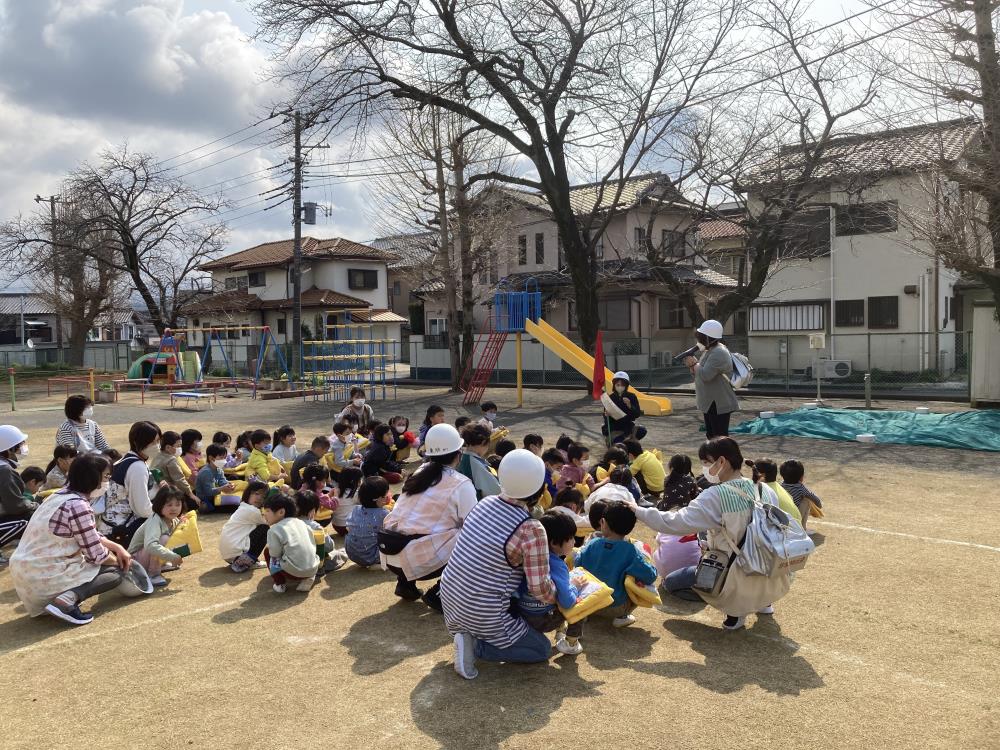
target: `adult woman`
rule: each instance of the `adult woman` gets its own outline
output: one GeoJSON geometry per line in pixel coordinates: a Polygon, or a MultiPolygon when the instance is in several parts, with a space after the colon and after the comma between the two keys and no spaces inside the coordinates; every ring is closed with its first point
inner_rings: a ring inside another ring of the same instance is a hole
{"type": "Polygon", "coordinates": [[[359,431],[362,436],[367,436],[370,426],[375,420],[374,412],[371,406],[366,403],[365,392],[363,388],[355,386],[350,389],[349,399],[343,410],[336,416],[336,421],[340,421],[350,414],[357,418],[359,431]]]}
{"type": "Polygon", "coordinates": [[[130,451],[112,467],[111,481],[103,503],[95,506],[95,511],[100,512],[98,530],[122,546],[127,546],[138,527],[153,513],[150,496],[150,474],[146,462],[158,452],[161,430],[154,422],[143,421],[132,424],[129,433],[130,451]]]}
{"type": "MultiPolygon", "coordinates": [[[[738,444],[729,437],[711,439],[703,445],[700,455],[704,455],[702,474],[712,486],[703,491],[687,506],[674,511],[661,512],[653,508],[636,508],[637,518],[655,531],[677,535],[707,532],[707,549],[731,554],[741,547],[752,516],[756,491],[754,482],[741,476],[743,458],[738,444]]],[[[664,578],[663,587],[671,593],[685,599],[701,598],[727,615],[722,627],[731,630],[742,628],[747,614],[755,612],[772,614],[771,604],[786,594],[790,584],[789,576],[746,576],[732,554],[722,589],[716,596],[694,588],[697,566],[681,568],[664,578]]]]}
{"type": "Polygon", "coordinates": [[[541,459],[526,449],[516,449],[503,457],[498,471],[502,494],[483,499],[468,516],[442,578],[441,596],[446,624],[454,639],[456,672],[465,679],[473,679],[478,675],[474,660],[530,663],[547,661],[552,648],[547,637],[529,626],[525,620],[510,611],[512,597],[523,581],[533,597],[546,602],[554,602],[554,585],[549,574],[549,548],[544,527],[529,515],[544,491],[545,465],[541,459]]]}
{"type": "Polygon", "coordinates": [[[407,478],[393,509],[383,521],[383,530],[378,539],[384,565],[397,575],[396,595],[411,602],[420,597],[431,608],[441,611],[440,581],[422,595],[414,581],[440,578],[450,557],[465,519],[476,505],[476,492],[471,480],[455,471],[460,460],[463,441],[455,427],[441,423],[429,429],[425,445],[425,463],[407,478]]]}
{"type": "MultiPolygon", "coordinates": [[[[24,495],[24,484],[17,471],[19,459],[28,454],[27,437],[20,429],[12,425],[0,425],[0,547],[19,538],[27,526],[30,518],[39,505],[24,495]]],[[[0,564],[6,564],[7,560],[0,554],[0,564]]]]}
{"type": "Polygon", "coordinates": [[[602,434],[608,436],[610,426],[610,443],[613,444],[630,438],[640,440],[647,435],[647,429],[635,422],[642,415],[637,396],[630,389],[630,380],[627,372],[619,371],[614,374],[612,381],[613,388],[612,393],[608,395],[615,408],[613,410],[605,409],[605,423],[602,427],[602,434]]]}
{"type": "Polygon", "coordinates": [[[703,413],[707,438],[727,436],[731,412],[739,410],[739,403],[731,383],[733,370],[732,355],[722,342],[723,325],[716,320],[705,320],[696,331],[697,344],[704,350],[699,360],[690,355],[683,360],[694,378],[697,408],[703,413]]]}
{"type": "Polygon", "coordinates": [[[57,430],[56,439],[56,445],[66,445],[76,448],[79,453],[91,452],[96,453],[106,450],[110,447],[97,423],[91,418],[94,412],[93,401],[88,397],[81,395],[73,395],[68,397],[64,405],[64,412],[67,418],[57,430]]]}
{"type": "Polygon", "coordinates": [[[10,559],[10,571],[18,596],[32,617],[47,613],[73,625],[85,625],[93,619],[93,615],[81,612],[79,606],[84,600],[117,587],[131,564],[131,557],[124,548],[98,533],[90,500],[103,494],[110,475],[110,463],[103,455],[90,453],[79,456],[70,467],[67,487],[51,496],[34,514],[17,549],[10,559]]]}

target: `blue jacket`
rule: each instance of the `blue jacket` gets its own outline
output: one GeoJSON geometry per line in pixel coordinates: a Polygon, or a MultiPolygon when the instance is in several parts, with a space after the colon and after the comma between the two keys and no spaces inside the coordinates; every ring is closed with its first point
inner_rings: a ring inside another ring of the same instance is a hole
{"type": "Polygon", "coordinates": [[[196,475],[195,490],[195,495],[204,503],[210,505],[214,504],[214,500],[218,493],[216,488],[224,486],[228,483],[222,471],[209,464],[201,468],[196,475]]]}
{"type": "Polygon", "coordinates": [[[654,566],[638,550],[630,540],[613,540],[605,538],[592,538],[577,554],[575,560],[576,565],[585,569],[613,589],[614,595],[614,607],[623,604],[627,599],[627,593],[624,587],[624,580],[627,575],[633,575],[640,583],[651,584],[656,580],[657,572],[654,566]]]}
{"type": "MultiPolygon", "coordinates": [[[[560,607],[568,609],[575,605],[577,600],[577,591],[570,583],[569,570],[563,559],[550,552],[549,557],[549,574],[555,586],[557,602],[560,607]]],[[[521,582],[516,595],[519,610],[526,615],[533,616],[545,615],[553,610],[556,605],[533,598],[528,592],[526,579],[521,582]]]]}

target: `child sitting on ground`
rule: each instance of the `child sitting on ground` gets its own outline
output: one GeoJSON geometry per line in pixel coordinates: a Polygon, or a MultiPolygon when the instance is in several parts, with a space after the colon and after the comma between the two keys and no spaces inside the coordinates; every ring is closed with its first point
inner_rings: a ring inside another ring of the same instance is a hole
{"type": "Polygon", "coordinates": [[[570,582],[569,570],[563,558],[573,550],[576,525],[567,515],[551,510],[542,515],[540,522],[545,530],[549,548],[549,573],[555,588],[556,604],[540,601],[529,594],[526,579],[522,579],[514,599],[517,612],[531,628],[542,633],[557,630],[555,648],[563,654],[574,655],[582,653],[583,647],[579,640],[583,629],[583,620],[567,626],[564,617],[555,604],[567,610],[577,603],[577,592],[570,582]]]}
{"type": "Polygon", "coordinates": [[[256,478],[265,482],[277,481],[280,477],[272,475],[270,464],[270,452],[272,448],[271,437],[265,430],[259,429],[253,431],[249,438],[252,450],[247,462],[246,478],[256,478]]]}
{"type": "Polygon", "coordinates": [[[67,445],[57,445],[53,451],[53,460],[46,466],[44,484],[41,490],[60,489],[66,486],[69,466],[79,453],[75,447],[67,445]]]}
{"type": "Polygon", "coordinates": [[[323,526],[314,518],[320,506],[316,493],[308,490],[301,490],[294,495],[298,517],[309,527],[312,532],[319,532],[323,533],[323,546],[321,551],[316,541],[316,537],[314,533],[314,545],[321,560],[321,564],[314,577],[319,578],[326,573],[335,571],[346,563],[347,558],[343,551],[338,552],[334,540],[323,531],[323,526]]]}
{"type": "Polygon", "coordinates": [[[609,503],[600,522],[601,537],[590,540],[576,555],[576,564],[585,569],[613,589],[613,604],[606,612],[614,616],[612,624],[616,627],[626,627],[636,622],[632,612],[636,606],[628,597],[624,584],[626,576],[631,575],[640,583],[652,585],[658,576],[655,568],[627,537],[635,527],[637,519],[634,511],[630,505],[618,501],[609,503]]]}
{"type": "Polygon", "coordinates": [[[404,462],[409,458],[412,447],[416,442],[416,436],[409,431],[409,419],[404,416],[399,415],[391,417],[389,423],[393,430],[393,439],[394,459],[398,462],[404,462]]]}
{"type": "Polygon", "coordinates": [[[233,468],[239,464],[240,460],[238,456],[231,453],[232,438],[229,434],[223,431],[218,431],[213,434],[212,441],[213,444],[222,446],[226,452],[226,463],[224,468],[233,468]]]}
{"type": "Polygon", "coordinates": [[[200,467],[202,460],[202,446],[201,444],[203,437],[201,432],[195,429],[186,429],[181,434],[181,459],[192,473],[196,473],[200,467]]]}
{"type": "Polygon", "coordinates": [[[430,405],[427,410],[425,417],[418,432],[418,440],[421,450],[426,439],[426,435],[431,426],[438,424],[443,423],[445,419],[445,410],[440,405],[430,405]]]}
{"type": "Polygon", "coordinates": [[[574,487],[579,484],[585,484],[589,491],[593,491],[595,484],[594,479],[590,474],[587,466],[590,450],[585,446],[573,443],[567,450],[568,461],[564,465],[560,474],[560,484],[566,487],[574,487]]]}
{"type": "Polygon", "coordinates": [[[791,459],[782,463],[780,467],[780,473],[782,477],[782,488],[787,491],[801,514],[801,525],[805,531],[810,513],[811,505],[822,508],[822,503],[819,497],[805,486],[803,482],[805,473],[803,464],[797,460],[791,459]]]}
{"type": "Polygon", "coordinates": [[[658,510],[664,511],[684,507],[699,494],[700,490],[692,474],[692,463],[690,458],[683,454],[678,454],[671,457],[668,463],[669,473],[666,477],[663,496],[657,505],[658,510]]]}
{"type": "Polygon", "coordinates": [[[248,460],[252,451],[252,447],[250,440],[253,431],[245,431],[237,436],[235,457],[237,460],[237,465],[244,463],[248,460]]]}
{"type": "Polygon", "coordinates": [[[205,451],[207,459],[206,464],[198,471],[195,482],[195,493],[200,501],[204,512],[211,512],[215,510],[215,500],[221,493],[234,491],[233,485],[226,479],[223,471],[226,463],[227,451],[223,446],[212,443],[205,451]]]}
{"type": "Polygon", "coordinates": [[[293,499],[279,492],[274,492],[264,501],[264,519],[268,526],[265,556],[273,583],[273,590],[277,593],[284,593],[288,584],[294,584],[298,591],[307,592],[311,590],[316,573],[320,566],[312,531],[302,519],[297,518],[297,506],[293,499]]]}
{"type": "Polygon", "coordinates": [[[580,491],[572,487],[565,487],[559,491],[554,500],[551,512],[559,512],[572,519],[578,530],[575,536],[575,546],[582,546],[584,539],[579,530],[585,530],[589,531],[593,529],[587,516],[583,515],[584,499],[580,491]]]}
{"type": "Polygon", "coordinates": [[[283,425],[274,432],[272,442],[273,445],[272,452],[273,457],[282,463],[295,461],[299,454],[296,444],[296,437],[295,430],[289,425],[283,425]]]}
{"type": "Polygon", "coordinates": [[[327,468],[320,464],[312,464],[304,469],[301,474],[301,483],[299,489],[313,491],[316,495],[321,509],[317,514],[320,525],[325,526],[331,523],[333,511],[340,505],[335,492],[329,486],[330,474],[327,468]]]}
{"type": "Polygon", "coordinates": [[[777,481],[778,473],[778,466],[776,462],[768,458],[755,460],[754,467],[760,475],[761,481],[774,492],[778,499],[779,507],[801,524],[802,520],[801,514],[791,496],[777,481]]]}
{"type": "Polygon", "coordinates": [[[181,555],[164,547],[170,535],[180,522],[180,517],[184,510],[186,495],[184,491],[169,485],[165,485],[159,489],[152,501],[152,515],[137,529],[127,550],[147,572],[154,587],[167,586],[167,581],[161,574],[161,569],[166,562],[179,568],[184,560],[181,555]]]}
{"type": "Polygon", "coordinates": [[[630,460],[630,469],[643,494],[658,499],[663,492],[666,473],[660,459],[650,451],[644,449],[639,441],[632,439],[624,441],[625,448],[630,460]]]}
{"type": "Polygon", "coordinates": [[[564,457],[562,452],[555,448],[544,450],[541,457],[545,466],[545,486],[549,494],[549,504],[556,495],[559,489],[556,485],[554,475],[560,473],[563,468],[565,462],[564,457]]]}
{"type": "Polygon", "coordinates": [[[331,441],[330,451],[327,457],[331,470],[337,472],[350,467],[357,467],[361,465],[362,457],[356,452],[352,439],[351,427],[345,422],[338,422],[333,429],[333,437],[331,441]]]}
{"type": "Polygon", "coordinates": [[[391,484],[402,482],[401,466],[392,459],[393,431],[389,425],[379,424],[374,430],[370,446],[365,454],[361,469],[365,477],[382,475],[391,484]]]}
{"type": "Polygon", "coordinates": [[[388,482],[382,477],[372,476],[364,479],[358,491],[359,505],[354,507],[347,521],[348,533],[345,543],[345,547],[348,558],[357,565],[366,568],[379,563],[379,552],[377,540],[378,531],[382,528],[382,522],[389,512],[385,507],[390,499],[388,482]]]}
{"type": "Polygon", "coordinates": [[[568,448],[573,445],[574,441],[567,434],[561,434],[557,440],[554,448],[562,454],[564,463],[568,462],[568,448]]]}
{"type": "Polygon", "coordinates": [[[226,521],[219,534],[219,548],[222,558],[227,562],[234,573],[243,573],[255,568],[266,567],[258,560],[266,544],[268,525],[264,522],[261,511],[268,489],[267,483],[256,480],[250,480],[243,493],[240,505],[226,521]]]}
{"type": "Polygon", "coordinates": [[[347,521],[354,507],[358,505],[357,491],[363,479],[363,475],[360,469],[352,467],[342,470],[337,476],[337,487],[335,492],[338,504],[334,510],[331,522],[336,532],[342,536],[348,535],[347,521]]]}
{"type": "Polygon", "coordinates": [[[607,502],[620,501],[629,503],[634,500],[630,487],[634,481],[628,466],[616,466],[611,472],[607,482],[588,496],[585,503],[585,508],[589,509],[594,501],[601,500],[607,502]]]}
{"type": "Polygon", "coordinates": [[[471,424],[472,421],[470,417],[464,415],[456,418],[454,425],[456,429],[460,432],[467,426],[471,424]]]}
{"type": "Polygon", "coordinates": [[[544,443],[542,438],[540,435],[529,433],[524,436],[523,441],[523,447],[541,458],[544,443]]]}
{"type": "Polygon", "coordinates": [[[42,490],[43,484],[46,480],[46,475],[44,471],[41,467],[33,466],[28,466],[19,474],[24,485],[23,497],[27,500],[33,501],[36,494],[42,490]]]}
{"type": "Polygon", "coordinates": [[[588,539],[598,538],[602,536],[601,529],[601,522],[608,507],[609,503],[599,499],[589,504],[586,513],[590,526],[594,530],[588,539]]]}
{"type": "Polygon", "coordinates": [[[471,480],[476,489],[477,498],[481,500],[485,497],[500,495],[501,491],[499,481],[487,462],[485,457],[489,449],[490,435],[489,431],[480,424],[466,426],[460,433],[465,443],[457,470],[471,480]]]}
{"type": "Polygon", "coordinates": [[[486,401],[481,404],[482,417],[476,424],[485,427],[491,434],[499,427],[495,424],[497,417],[497,405],[491,401],[486,401]]]}
{"type": "MultiPolygon", "coordinates": [[[[679,569],[697,565],[701,556],[701,550],[696,533],[682,536],[661,533],[657,533],[656,538],[657,545],[653,555],[653,562],[660,576],[664,577],[679,569]]],[[[674,511],[687,506],[701,491],[695,482],[691,472],[692,464],[689,457],[681,453],[672,457],[669,462],[670,473],[666,479],[664,495],[656,507],[661,511],[674,511]]]]}

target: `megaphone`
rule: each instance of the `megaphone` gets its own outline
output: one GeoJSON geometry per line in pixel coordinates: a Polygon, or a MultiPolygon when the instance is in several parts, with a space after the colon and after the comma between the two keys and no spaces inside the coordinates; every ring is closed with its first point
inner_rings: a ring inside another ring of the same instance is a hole
{"type": "Polygon", "coordinates": [[[34,339],[29,338],[25,340],[25,344],[26,348],[30,350],[35,348],[35,344],[33,340],[34,339]]]}
{"type": "Polygon", "coordinates": [[[690,356],[695,356],[699,351],[699,346],[696,344],[690,348],[676,355],[673,359],[673,363],[682,363],[684,359],[690,356]]]}

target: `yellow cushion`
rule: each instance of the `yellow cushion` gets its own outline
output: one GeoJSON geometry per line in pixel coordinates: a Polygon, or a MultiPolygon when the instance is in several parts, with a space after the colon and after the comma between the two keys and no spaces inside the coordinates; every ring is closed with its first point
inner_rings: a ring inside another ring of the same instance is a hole
{"type": "Polygon", "coordinates": [[[572,624],[581,620],[600,610],[610,606],[613,602],[613,590],[586,570],[582,568],[574,568],[570,574],[570,584],[577,589],[577,603],[570,609],[559,608],[568,623],[572,624]]]}
{"type": "Polygon", "coordinates": [[[586,483],[579,483],[574,486],[582,495],[585,500],[588,498],[591,491],[589,487],[586,483]]]}
{"type": "Polygon", "coordinates": [[[609,478],[611,472],[616,468],[616,464],[610,464],[607,470],[601,467],[597,467],[595,474],[599,482],[605,480],[609,478]]]}
{"type": "Polygon", "coordinates": [[[197,523],[197,511],[190,511],[182,517],[181,523],[174,530],[168,539],[165,546],[183,557],[192,554],[201,552],[203,549],[197,523]]]}
{"type": "Polygon", "coordinates": [[[546,487],[539,501],[538,506],[543,510],[547,510],[551,507],[553,500],[550,493],[546,487]]]}
{"type": "Polygon", "coordinates": [[[313,534],[314,542],[316,546],[316,551],[321,560],[326,557],[325,544],[326,532],[322,529],[314,529],[313,534]]]}
{"type": "Polygon", "coordinates": [[[319,522],[332,518],[333,511],[328,508],[320,506],[315,515],[315,520],[319,522]]]}
{"type": "Polygon", "coordinates": [[[817,518],[823,518],[824,516],[822,509],[810,500],[809,511],[809,516],[817,518]]]}
{"type": "Polygon", "coordinates": [[[284,461],[280,463],[283,471],[290,474],[294,461],[284,461]]]}
{"type": "MultiPolygon", "coordinates": [[[[639,607],[651,607],[662,604],[655,581],[651,584],[644,584],[636,580],[634,576],[629,575],[625,577],[624,586],[629,599],[639,607]]],[[[639,552],[651,563],[652,557],[652,551],[648,544],[637,540],[630,539],[639,552]]]]}
{"type": "Polygon", "coordinates": [[[175,460],[179,466],[182,473],[185,479],[190,479],[192,475],[192,471],[185,462],[180,457],[176,457],[175,460]]]}
{"type": "Polygon", "coordinates": [[[58,491],[62,488],[50,488],[52,489],[43,490],[39,492],[35,495],[36,500],[43,500],[47,498],[58,491]]]}
{"type": "Polygon", "coordinates": [[[224,469],[224,474],[228,476],[229,475],[244,477],[246,473],[247,465],[245,462],[243,463],[231,468],[224,469]]]}

